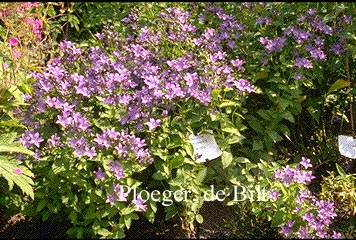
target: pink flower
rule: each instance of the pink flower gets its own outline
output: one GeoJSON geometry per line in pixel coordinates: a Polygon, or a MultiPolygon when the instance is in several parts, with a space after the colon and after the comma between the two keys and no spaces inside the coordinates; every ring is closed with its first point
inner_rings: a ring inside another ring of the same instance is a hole
{"type": "Polygon", "coordinates": [[[13,173],[18,175],[22,173],[21,169],[19,168],[15,168],[13,171],[13,173]]]}
{"type": "Polygon", "coordinates": [[[15,57],[20,57],[21,55],[22,54],[18,51],[16,50],[12,50],[14,51],[12,52],[15,57]]]}
{"type": "Polygon", "coordinates": [[[9,44],[12,46],[17,46],[19,42],[19,40],[15,37],[11,37],[9,40],[9,44]]]}
{"type": "Polygon", "coordinates": [[[31,17],[27,19],[27,23],[29,23],[32,27],[32,33],[36,35],[38,39],[42,39],[41,38],[43,23],[41,19],[35,19],[31,17]]]}
{"type": "Polygon", "coordinates": [[[8,69],[9,67],[7,63],[5,62],[3,62],[2,65],[3,69],[8,69]]]}

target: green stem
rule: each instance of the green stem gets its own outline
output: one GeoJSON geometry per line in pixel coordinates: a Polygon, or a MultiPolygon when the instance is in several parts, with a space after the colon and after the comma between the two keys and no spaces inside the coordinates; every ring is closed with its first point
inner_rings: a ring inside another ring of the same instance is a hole
{"type": "Polygon", "coordinates": [[[350,93],[349,91],[350,97],[350,114],[351,130],[352,136],[354,139],[356,138],[354,122],[353,107],[353,93],[352,95],[351,90],[353,86],[352,82],[351,84],[350,73],[349,64],[349,60],[348,56],[346,56],[345,63],[345,68],[347,76],[347,80],[349,83],[349,87],[350,93]]]}

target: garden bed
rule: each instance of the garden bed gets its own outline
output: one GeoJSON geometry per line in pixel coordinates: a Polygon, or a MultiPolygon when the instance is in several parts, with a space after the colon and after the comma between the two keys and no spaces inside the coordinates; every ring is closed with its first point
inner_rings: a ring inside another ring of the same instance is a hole
{"type": "MultiPolygon", "coordinates": [[[[0,239],[48,239],[52,238],[57,239],[62,239],[66,238],[66,232],[70,226],[69,222],[48,221],[44,222],[26,217],[20,213],[12,216],[8,216],[2,215],[0,222],[1,229],[0,232],[0,239]]],[[[187,234],[181,227],[181,223],[177,217],[167,221],[164,220],[164,215],[157,214],[157,221],[153,224],[149,222],[144,218],[137,220],[130,230],[128,230],[125,238],[130,239],[187,239],[187,234]]],[[[201,210],[204,220],[203,224],[198,224],[198,230],[195,238],[202,239],[222,239],[226,238],[227,230],[227,221],[236,217],[236,212],[233,211],[234,207],[226,207],[220,202],[206,202],[201,210]]]]}

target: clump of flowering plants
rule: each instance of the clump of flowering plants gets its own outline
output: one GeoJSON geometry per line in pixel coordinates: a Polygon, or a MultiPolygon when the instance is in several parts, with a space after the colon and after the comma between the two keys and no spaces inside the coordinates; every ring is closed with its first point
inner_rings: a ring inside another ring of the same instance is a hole
{"type": "Polygon", "coordinates": [[[16,111],[28,128],[19,139],[23,145],[34,152],[34,157],[23,160],[34,169],[36,185],[34,203],[29,205],[29,214],[40,213],[44,220],[52,214],[64,214],[71,222],[73,226],[68,232],[70,236],[83,237],[87,236],[124,237],[125,229],[130,227],[132,220],[138,219],[140,211],[153,222],[157,202],[165,199],[147,198],[125,190],[135,188],[137,192],[154,190],[187,191],[191,194],[183,201],[164,204],[168,219],[177,214],[182,218],[184,227],[194,233],[194,221],[202,222],[199,210],[204,201],[203,194],[209,187],[203,182],[209,172],[206,166],[197,162],[188,136],[212,129],[222,151],[220,169],[228,168],[234,160],[229,146],[239,143],[244,136],[239,132],[245,128],[241,123],[242,105],[248,94],[256,90],[244,77],[244,61],[227,53],[234,47],[243,27],[235,21],[232,15],[225,14],[221,8],[208,7],[211,26],[204,24],[205,15],[196,20],[196,13],[179,8],[167,8],[158,13],[152,25],[140,23],[138,14],[133,13],[122,20],[125,31],[109,28],[95,36],[100,40],[100,45],[81,48],[69,41],[62,41],[60,45],[61,55],[50,60],[43,72],[33,72],[34,83],[32,93],[23,96],[29,107],[16,111]]]}
{"type": "Polygon", "coordinates": [[[315,177],[312,172],[312,165],[309,158],[303,157],[299,162],[281,167],[277,162],[267,162],[263,161],[255,167],[260,171],[259,182],[263,188],[268,189],[265,193],[266,200],[262,202],[252,202],[254,212],[259,215],[266,216],[271,222],[271,227],[279,227],[280,231],[281,237],[286,238],[340,238],[343,236],[334,230],[332,226],[333,221],[337,217],[333,201],[325,199],[319,199],[310,189],[309,185],[315,177]]]}

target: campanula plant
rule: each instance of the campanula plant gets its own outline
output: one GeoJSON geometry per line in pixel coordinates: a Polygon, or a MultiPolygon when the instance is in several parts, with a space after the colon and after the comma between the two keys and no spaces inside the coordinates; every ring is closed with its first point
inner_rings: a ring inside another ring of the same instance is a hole
{"type": "Polygon", "coordinates": [[[203,221],[199,212],[207,186],[203,182],[208,171],[204,165],[197,163],[187,136],[209,129],[215,131],[223,149],[222,162],[225,169],[233,161],[230,146],[237,143],[243,138],[240,132],[243,128],[240,118],[241,104],[248,93],[255,92],[254,87],[244,77],[244,61],[226,52],[234,46],[225,44],[224,39],[230,36],[236,37],[243,29],[241,25],[235,22],[232,15],[226,15],[221,8],[210,7],[211,18],[219,19],[221,25],[199,28],[194,25],[196,20],[189,11],[179,8],[168,8],[158,13],[156,27],[138,24],[139,16],[134,12],[122,20],[128,31],[126,36],[109,28],[96,35],[101,45],[81,48],[71,41],[62,41],[60,45],[61,54],[49,61],[44,71],[31,73],[34,79],[33,92],[23,97],[29,107],[17,110],[28,130],[19,138],[23,145],[34,152],[34,157],[26,160],[33,169],[36,177],[35,200],[29,205],[28,214],[40,214],[44,220],[55,214],[66,217],[74,226],[68,231],[69,236],[84,237],[88,236],[125,237],[125,228],[130,228],[132,221],[140,218],[140,211],[153,222],[157,199],[136,195],[127,189],[134,189],[138,192],[158,190],[191,191],[191,195],[182,201],[166,206],[167,218],[179,214],[187,230],[194,233],[194,223],[203,221]]]}

